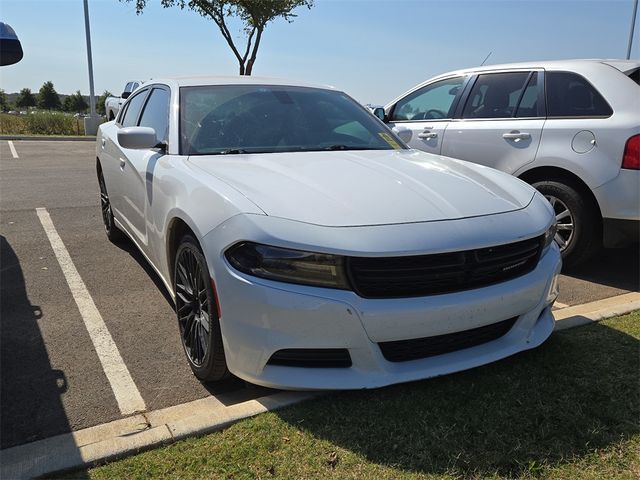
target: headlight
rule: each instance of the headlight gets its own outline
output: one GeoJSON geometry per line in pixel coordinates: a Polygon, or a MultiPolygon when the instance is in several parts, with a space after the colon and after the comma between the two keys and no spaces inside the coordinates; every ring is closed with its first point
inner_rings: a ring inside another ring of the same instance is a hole
{"type": "Polygon", "coordinates": [[[248,242],[242,242],[232,247],[225,253],[225,257],[233,267],[242,272],[251,275],[272,280],[298,284],[341,289],[349,289],[344,267],[344,257],[334,255],[302,251],[264,245],[248,242]]]}
{"type": "Polygon", "coordinates": [[[554,240],[557,230],[557,225],[555,221],[554,222],[545,233],[544,239],[543,252],[544,254],[548,248],[554,240]]]}

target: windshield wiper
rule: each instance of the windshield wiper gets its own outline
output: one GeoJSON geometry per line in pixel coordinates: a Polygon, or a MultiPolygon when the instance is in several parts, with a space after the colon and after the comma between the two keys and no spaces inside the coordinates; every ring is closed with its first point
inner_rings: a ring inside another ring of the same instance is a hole
{"type": "Polygon", "coordinates": [[[243,149],[228,149],[218,152],[215,153],[218,154],[224,155],[228,154],[244,154],[249,153],[249,152],[243,149]]]}
{"type": "Polygon", "coordinates": [[[371,147],[367,146],[349,145],[340,144],[336,144],[321,148],[324,150],[330,151],[343,150],[341,151],[348,150],[380,150],[383,148],[371,147]]]}

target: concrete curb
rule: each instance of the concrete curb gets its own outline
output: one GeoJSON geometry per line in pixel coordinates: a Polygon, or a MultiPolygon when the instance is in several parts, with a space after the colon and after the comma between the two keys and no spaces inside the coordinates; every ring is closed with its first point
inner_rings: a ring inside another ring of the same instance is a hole
{"type": "Polygon", "coordinates": [[[212,432],[226,427],[242,419],[297,403],[321,395],[316,392],[282,392],[232,405],[226,406],[214,397],[210,397],[156,411],[138,414],[108,423],[52,437],[0,451],[0,478],[14,479],[38,477],[89,466],[130,455],[183,438],[212,432]]]}
{"type": "MultiPolygon", "coordinates": [[[[280,392],[275,394],[225,407],[216,397],[209,397],[164,409],[138,414],[108,423],[14,447],[0,451],[0,478],[32,478],[91,466],[130,455],[184,438],[208,433],[222,429],[242,419],[294,404],[323,395],[317,392],[280,392]]],[[[563,308],[553,312],[556,319],[556,330],[562,330],[587,324],[640,309],[640,293],[634,292],[582,305],[563,308]]]]}
{"type": "Polygon", "coordinates": [[[640,309],[640,292],[632,292],[610,298],[557,310],[553,312],[556,319],[556,325],[555,330],[561,330],[588,324],[612,317],[625,314],[640,309]]]}
{"type": "Polygon", "coordinates": [[[96,137],[94,136],[38,136],[16,135],[0,135],[0,140],[13,141],[89,141],[87,142],[94,141],[95,143],[96,137]]]}

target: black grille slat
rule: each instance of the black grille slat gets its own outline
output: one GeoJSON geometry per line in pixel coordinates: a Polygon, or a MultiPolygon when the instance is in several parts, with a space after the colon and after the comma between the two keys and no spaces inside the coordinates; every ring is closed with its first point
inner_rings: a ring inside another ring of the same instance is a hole
{"type": "Polygon", "coordinates": [[[538,262],[543,239],[539,237],[509,244],[460,252],[416,256],[394,257],[351,257],[347,259],[348,272],[352,287],[357,294],[365,298],[396,298],[422,296],[456,292],[495,284],[521,276],[533,270],[538,262]]]}
{"type": "Polygon", "coordinates": [[[347,349],[284,349],[276,352],[272,355],[267,363],[273,365],[293,367],[314,368],[349,368],[352,364],[351,358],[347,349]]]}
{"type": "Polygon", "coordinates": [[[514,325],[518,317],[514,317],[507,320],[468,330],[436,336],[414,339],[383,342],[378,344],[385,359],[391,362],[401,362],[422,359],[474,347],[497,339],[505,335],[514,325]]]}

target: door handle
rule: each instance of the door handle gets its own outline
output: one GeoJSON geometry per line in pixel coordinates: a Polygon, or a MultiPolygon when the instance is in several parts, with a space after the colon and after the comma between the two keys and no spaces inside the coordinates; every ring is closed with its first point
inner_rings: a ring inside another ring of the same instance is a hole
{"type": "Polygon", "coordinates": [[[126,161],[122,158],[120,158],[119,161],[120,166],[121,170],[123,170],[126,164],[126,161]]]}
{"type": "Polygon", "coordinates": [[[106,144],[106,140],[103,138],[101,141],[101,145],[104,150],[106,144]]]}
{"type": "Polygon", "coordinates": [[[530,133],[524,132],[513,131],[508,133],[505,133],[501,136],[505,139],[518,141],[519,140],[521,140],[530,139],[531,137],[530,133]]]}
{"type": "Polygon", "coordinates": [[[435,132],[433,132],[426,130],[418,134],[418,138],[424,139],[428,139],[437,138],[438,136],[439,135],[435,132]]]}

